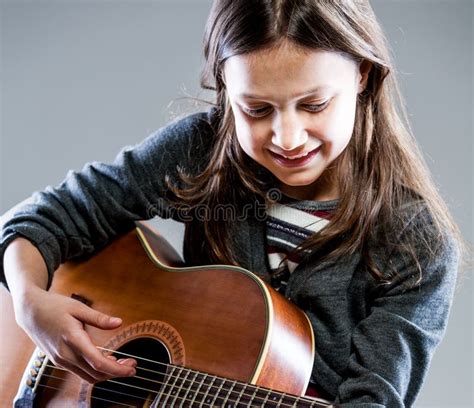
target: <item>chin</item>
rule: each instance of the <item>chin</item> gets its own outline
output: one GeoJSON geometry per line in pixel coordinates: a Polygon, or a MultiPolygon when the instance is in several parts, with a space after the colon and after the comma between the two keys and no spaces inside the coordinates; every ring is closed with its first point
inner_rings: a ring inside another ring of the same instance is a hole
{"type": "Polygon", "coordinates": [[[289,180],[279,179],[281,182],[288,186],[293,187],[308,187],[318,182],[319,176],[318,177],[314,177],[306,179],[289,180]]]}

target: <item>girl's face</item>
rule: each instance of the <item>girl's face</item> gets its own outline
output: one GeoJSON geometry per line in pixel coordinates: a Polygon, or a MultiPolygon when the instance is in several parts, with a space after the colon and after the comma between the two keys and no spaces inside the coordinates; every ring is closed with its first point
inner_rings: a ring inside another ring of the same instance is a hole
{"type": "Polygon", "coordinates": [[[354,125],[357,94],[365,89],[370,63],[360,64],[336,52],[296,48],[287,42],[280,47],[231,57],[226,61],[223,74],[235,121],[237,138],[243,150],[258,163],[268,169],[280,180],[282,193],[301,199],[324,200],[338,198],[338,189],[331,176],[334,167],[328,167],[343,151],[351,139],[354,125]]]}

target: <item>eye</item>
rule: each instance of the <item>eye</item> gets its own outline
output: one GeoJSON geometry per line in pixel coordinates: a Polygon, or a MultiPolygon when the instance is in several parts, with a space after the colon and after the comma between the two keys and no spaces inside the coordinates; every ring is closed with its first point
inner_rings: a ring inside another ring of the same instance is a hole
{"type": "MultiPolygon", "coordinates": [[[[260,118],[264,117],[268,115],[272,109],[271,107],[251,108],[242,107],[242,109],[249,117],[256,118],[260,118]]],[[[330,99],[324,102],[319,104],[305,104],[301,105],[304,109],[312,113],[317,113],[325,109],[329,105],[330,99]]]]}
{"type": "Polygon", "coordinates": [[[257,118],[266,116],[269,112],[271,108],[267,107],[262,107],[264,108],[254,108],[256,109],[248,108],[242,108],[243,110],[248,116],[257,118]]]}
{"type": "Polygon", "coordinates": [[[329,102],[329,100],[326,101],[320,104],[307,104],[303,105],[306,110],[310,112],[315,112],[313,113],[319,112],[323,110],[328,106],[329,102]]]}

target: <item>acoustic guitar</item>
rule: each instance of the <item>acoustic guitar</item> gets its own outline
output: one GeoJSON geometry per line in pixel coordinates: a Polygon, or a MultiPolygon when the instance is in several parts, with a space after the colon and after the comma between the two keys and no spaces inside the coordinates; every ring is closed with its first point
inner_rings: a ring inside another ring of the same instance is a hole
{"type": "Polygon", "coordinates": [[[242,268],[220,265],[200,267],[185,267],[178,255],[162,236],[143,223],[137,223],[136,229],[121,237],[89,259],[78,262],[66,262],[56,271],[50,291],[73,297],[99,311],[123,318],[122,326],[114,330],[102,330],[86,325],[85,329],[96,346],[106,354],[122,358],[131,356],[138,361],[135,377],[121,378],[90,384],[71,373],[54,365],[42,351],[37,349],[22,330],[15,324],[8,293],[2,289],[3,317],[1,323],[2,346],[0,350],[1,380],[0,399],[2,407],[91,407],[95,408],[112,407],[328,407],[330,402],[303,396],[308,384],[314,356],[314,341],[312,328],[306,315],[254,274],[242,268]]]}

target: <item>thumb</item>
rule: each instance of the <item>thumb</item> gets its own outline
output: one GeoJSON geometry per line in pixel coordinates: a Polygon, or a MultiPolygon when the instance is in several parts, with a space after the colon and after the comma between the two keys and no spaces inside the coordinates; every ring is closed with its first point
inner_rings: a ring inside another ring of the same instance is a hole
{"type": "Polygon", "coordinates": [[[75,317],[82,321],[84,323],[103,329],[113,329],[119,327],[122,323],[122,319],[117,317],[113,317],[103,313],[96,311],[93,309],[84,305],[77,313],[75,317]]]}

